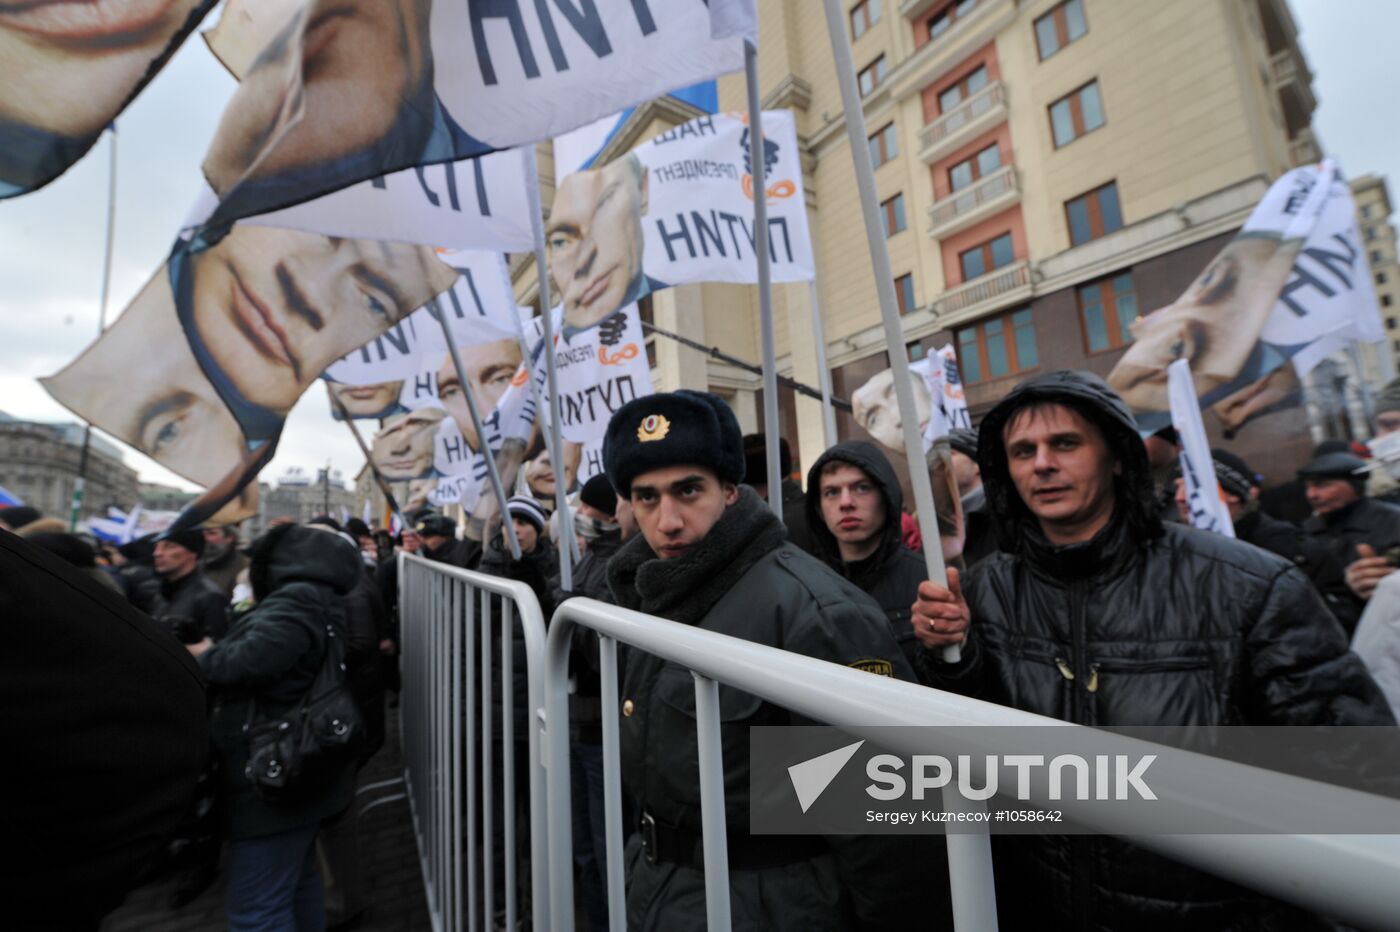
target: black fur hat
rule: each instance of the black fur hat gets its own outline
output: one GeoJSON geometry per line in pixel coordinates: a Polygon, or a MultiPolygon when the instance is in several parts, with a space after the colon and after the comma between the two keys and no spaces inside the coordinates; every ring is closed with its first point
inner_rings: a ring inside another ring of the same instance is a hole
{"type": "Polygon", "coordinates": [[[721,481],[739,483],[745,477],[745,463],[741,430],[733,412],[723,400],[714,394],[685,390],[655,394],[633,400],[615,412],[609,423],[603,443],[603,462],[608,479],[621,496],[630,497],[632,481],[638,475],[656,469],[676,465],[696,465],[713,470],[721,481]]]}

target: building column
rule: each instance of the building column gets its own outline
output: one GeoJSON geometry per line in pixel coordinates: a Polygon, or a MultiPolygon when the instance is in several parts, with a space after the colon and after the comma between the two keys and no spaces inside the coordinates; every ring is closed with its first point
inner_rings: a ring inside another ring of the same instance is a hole
{"type": "MultiPolygon", "coordinates": [[[[810,287],[805,283],[774,286],[775,315],[779,305],[785,310],[791,366],[791,377],[798,382],[817,388],[821,385],[815,337],[811,323],[810,287]]],[[[794,450],[796,469],[803,473],[826,449],[821,401],[796,392],[798,450],[794,450]]]]}
{"type": "MultiPolygon", "coordinates": [[[[654,387],[657,392],[668,392],[683,388],[702,391],[709,390],[705,355],[699,351],[685,346],[665,336],[657,335],[655,339],[656,367],[654,374],[654,387]]],[[[700,285],[691,284],[666,289],[652,293],[653,318],[657,327],[705,344],[704,317],[700,285]]]]}

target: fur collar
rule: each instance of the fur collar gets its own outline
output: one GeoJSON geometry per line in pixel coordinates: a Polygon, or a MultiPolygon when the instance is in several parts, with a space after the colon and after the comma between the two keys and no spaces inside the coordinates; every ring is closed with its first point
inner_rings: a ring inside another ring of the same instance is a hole
{"type": "Polygon", "coordinates": [[[607,571],[609,586],[620,606],[687,624],[696,624],[756,561],[786,541],[786,528],[748,486],[740,485],[740,498],[728,508],[706,537],[679,558],[661,561],[640,534],[626,543],[609,562],[607,571]]]}

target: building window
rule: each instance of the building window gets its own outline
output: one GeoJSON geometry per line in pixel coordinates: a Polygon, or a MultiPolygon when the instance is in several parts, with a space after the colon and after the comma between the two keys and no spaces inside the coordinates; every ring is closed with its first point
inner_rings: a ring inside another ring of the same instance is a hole
{"type": "Polygon", "coordinates": [[[958,191],[970,185],[975,181],[993,173],[1001,167],[1001,162],[998,144],[994,143],[973,156],[952,166],[948,172],[951,191],[958,191]]]}
{"type": "Polygon", "coordinates": [[[1131,326],[1138,317],[1137,302],[1131,273],[1126,272],[1111,278],[1080,286],[1077,291],[1082,326],[1088,353],[1096,353],[1125,346],[1132,342],[1131,326]]]}
{"type": "Polygon", "coordinates": [[[1364,218],[1370,218],[1371,214],[1371,205],[1368,204],[1361,207],[1361,216],[1364,218]]]}
{"type": "Polygon", "coordinates": [[[981,322],[976,325],[959,330],[957,334],[958,354],[960,369],[965,384],[973,384],[1029,370],[1039,366],[1031,309],[1025,308],[981,322]]]}
{"type": "Polygon", "coordinates": [[[1115,182],[1111,182],[1069,201],[1065,205],[1072,245],[1076,246],[1120,229],[1123,224],[1115,182]]]}
{"type": "Polygon", "coordinates": [[[915,362],[927,356],[927,348],[921,343],[915,342],[907,345],[908,355],[909,362],[915,362]]]}
{"type": "Polygon", "coordinates": [[[1384,307],[1388,307],[1392,306],[1392,295],[1386,294],[1381,296],[1381,305],[1384,307]]]}
{"type": "Polygon", "coordinates": [[[959,254],[959,258],[964,282],[968,281],[1010,264],[1014,261],[1013,239],[1010,232],[959,254]]]}
{"type": "Polygon", "coordinates": [[[891,236],[904,230],[907,225],[906,221],[903,197],[901,193],[883,202],[881,206],[884,219],[885,231],[887,237],[891,236]]]}
{"type": "Polygon", "coordinates": [[[906,274],[896,278],[894,282],[895,286],[899,311],[902,316],[917,309],[915,298],[912,274],[906,274]]]}
{"type": "Polygon", "coordinates": [[[1378,250],[1370,250],[1369,255],[1371,264],[1381,264],[1383,260],[1382,253],[1378,250]]]}
{"type": "Polygon", "coordinates": [[[982,65],[944,90],[939,95],[939,114],[946,114],[964,100],[988,85],[989,77],[986,66],[982,65]]]}
{"type": "Polygon", "coordinates": [[[1055,148],[1059,148],[1104,125],[1105,121],[1099,88],[1096,79],[1050,105],[1049,112],[1055,148]]]}
{"type": "Polygon", "coordinates": [[[1389,330],[1395,330],[1397,326],[1397,322],[1396,318],[1392,317],[1388,317],[1386,320],[1386,328],[1389,330]]]}
{"type": "Polygon", "coordinates": [[[859,38],[863,35],[879,20],[881,13],[880,0],[863,0],[850,11],[850,21],[853,38],[859,38]]]}
{"type": "Polygon", "coordinates": [[[1368,241],[1372,241],[1376,239],[1377,233],[1375,226],[1367,226],[1365,229],[1365,239],[1368,241]]]}
{"type": "Polygon", "coordinates": [[[886,58],[882,54],[858,74],[858,80],[859,90],[863,96],[868,96],[883,82],[887,74],[886,58]]]}
{"type": "Polygon", "coordinates": [[[894,158],[898,155],[897,137],[894,123],[889,123],[869,138],[871,159],[874,166],[879,167],[894,158]]]}
{"type": "Polygon", "coordinates": [[[1050,12],[1035,20],[1035,31],[1041,60],[1045,60],[1070,43],[1080,38],[1087,33],[1087,27],[1083,11],[1082,0],[1066,0],[1050,12]]]}
{"type": "Polygon", "coordinates": [[[977,4],[978,0],[958,0],[958,2],[949,4],[933,15],[927,20],[930,42],[947,32],[958,19],[967,15],[977,4]]]}
{"type": "Polygon", "coordinates": [[[1377,272],[1375,275],[1375,280],[1377,284],[1385,284],[1387,281],[1387,277],[1385,272],[1377,272]]]}

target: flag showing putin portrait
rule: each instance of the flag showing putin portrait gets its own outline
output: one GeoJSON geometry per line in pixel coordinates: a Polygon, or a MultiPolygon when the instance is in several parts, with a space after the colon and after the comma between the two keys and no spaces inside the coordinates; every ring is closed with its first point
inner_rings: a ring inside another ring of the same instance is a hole
{"type": "Polygon", "coordinates": [[[212,248],[193,254],[177,248],[116,322],[70,365],[41,383],[65,407],[182,476],[209,488],[186,523],[197,523],[230,502],[244,502],[255,487],[248,484],[274,452],[286,416],[302,393],[332,362],[381,335],[453,283],[458,273],[431,249],[415,245],[332,238],[295,231],[238,226],[212,248]]]}
{"type": "Polygon", "coordinates": [[[291,206],[337,189],[400,170],[478,156],[551,138],[631,105],[743,67],[743,33],[751,32],[753,0],[594,0],[585,4],[532,3],[522,0],[302,0],[293,13],[266,12],[266,3],[249,4],[249,15],[239,16],[240,2],[232,0],[210,45],[241,81],[225,111],[202,167],[217,200],[196,243],[214,241],[233,220],[291,206]]]}
{"type": "Polygon", "coordinates": [[[1130,326],[1132,343],[1106,378],[1129,405],[1145,437],[1172,423],[1168,369],[1175,360],[1186,359],[1201,408],[1212,413],[1229,436],[1252,420],[1298,401],[1299,379],[1324,358],[1354,341],[1380,342],[1384,334],[1349,187],[1330,158],[1319,165],[1295,169],[1274,182],[1239,232],[1175,302],[1137,319],[1130,326]]]}
{"type": "Polygon", "coordinates": [[[140,90],[155,75],[217,0],[84,0],[80,2],[31,2],[0,2],[0,198],[16,196],[43,187],[79,160],[140,90]]]}

